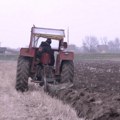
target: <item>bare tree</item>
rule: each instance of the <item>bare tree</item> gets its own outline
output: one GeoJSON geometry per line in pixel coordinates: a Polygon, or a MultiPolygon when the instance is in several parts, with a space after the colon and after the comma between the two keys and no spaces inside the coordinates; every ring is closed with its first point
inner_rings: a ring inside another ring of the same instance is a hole
{"type": "Polygon", "coordinates": [[[109,51],[111,52],[115,52],[116,53],[120,52],[120,39],[118,38],[114,39],[116,40],[110,41],[108,43],[109,51]]]}
{"type": "Polygon", "coordinates": [[[97,52],[97,46],[99,43],[96,37],[92,36],[86,36],[84,40],[83,41],[83,47],[86,52],[92,52],[90,53],[97,52]]]}
{"type": "Polygon", "coordinates": [[[114,40],[115,48],[116,46],[116,51],[119,51],[120,49],[120,42],[119,38],[117,38],[114,40]]]}
{"type": "Polygon", "coordinates": [[[102,37],[104,38],[100,38],[101,44],[103,45],[107,45],[108,44],[108,40],[107,37],[102,37]]]}

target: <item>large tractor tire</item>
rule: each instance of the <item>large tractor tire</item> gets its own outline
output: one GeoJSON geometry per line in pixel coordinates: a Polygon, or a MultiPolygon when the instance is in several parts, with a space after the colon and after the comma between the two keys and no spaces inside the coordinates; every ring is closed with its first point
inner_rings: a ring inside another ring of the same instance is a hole
{"type": "Polygon", "coordinates": [[[19,91],[24,92],[28,90],[28,84],[29,72],[29,67],[30,69],[29,65],[30,67],[29,63],[30,64],[29,60],[24,57],[20,56],[18,59],[17,69],[16,80],[16,86],[15,86],[17,91],[19,91]]]}
{"type": "Polygon", "coordinates": [[[61,74],[61,78],[60,82],[62,83],[66,83],[69,82],[73,83],[74,71],[74,66],[73,61],[64,61],[62,64],[61,74]]]}

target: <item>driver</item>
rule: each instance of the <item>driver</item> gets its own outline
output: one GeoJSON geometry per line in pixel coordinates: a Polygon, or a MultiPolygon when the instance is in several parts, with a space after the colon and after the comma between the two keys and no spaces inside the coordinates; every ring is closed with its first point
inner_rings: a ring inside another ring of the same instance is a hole
{"type": "Polygon", "coordinates": [[[41,57],[42,54],[46,52],[49,54],[50,54],[51,58],[51,63],[48,65],[53,66],[54,66],[55,59],[54,56],[54,52],[51,47],[51,42],[52,44],[51,38],[46,38],[48,39],[44,42],[41,42],[40,46],[39,47],[38,53],[38,57],[41,57]]]}

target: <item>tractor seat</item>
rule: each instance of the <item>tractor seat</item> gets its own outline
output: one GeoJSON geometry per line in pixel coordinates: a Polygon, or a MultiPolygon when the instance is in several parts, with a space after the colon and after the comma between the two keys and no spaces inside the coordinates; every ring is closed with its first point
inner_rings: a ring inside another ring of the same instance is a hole
{"type": "Polygon", "coordinates": [[[40,63],[44,65],[49,65],[51,62],[51,58],[50,54],[46,53],[42,53],[42,55],[40,59],[40,63]]]}

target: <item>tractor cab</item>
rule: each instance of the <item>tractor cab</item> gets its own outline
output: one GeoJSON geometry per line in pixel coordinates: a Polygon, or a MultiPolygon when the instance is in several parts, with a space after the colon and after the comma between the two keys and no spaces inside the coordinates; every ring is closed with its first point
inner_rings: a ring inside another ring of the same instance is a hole
{"type": "Polygon", "coordinates": [[[44,28],[32,27],[31,30],[31,40],[30,41],[29,48],[38,48],[41,42],[47,40],[45,39],[49,38],[53,41],[52,42],[51,46],[54,51],[59,51],[60,49],[60,47],[63,43],[63,39],[64,41],[65,34],[63,29],[58,29],[44,28]]]}
{"type": "MultiPolygon", "coordinates": [[[[59,51],[63,51],[66,47],[67,46],[63,46],[68,43],[62,41],[64,41],[65,34],[63,29],[55,29],[47,28],[43,28],[35,27],[35,26],[31,28],[31,36],[30,40],[29,49],[35,49],[35,54],[37,54],[39,49],[40,49],[40,47],[41,43],[46,41],[47,39],[51,39],[51,45],[50,45],[54,55],[55,62],[54,67],[56,63],[56,57],[58,56],[59,52],[59,51]]],[[[40,59],[40,60],[43,64],[47,62],[44,61],[53,61],[50,59],[54,59],[49,57],[49,58],[47,57],[51,55],[47,55],[47,53],[44,53],[40,59]],[[48,60],[49,59],[51,60],[48,60]]]]}

